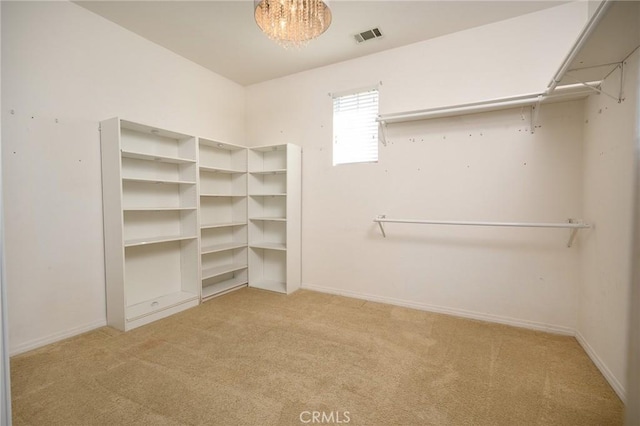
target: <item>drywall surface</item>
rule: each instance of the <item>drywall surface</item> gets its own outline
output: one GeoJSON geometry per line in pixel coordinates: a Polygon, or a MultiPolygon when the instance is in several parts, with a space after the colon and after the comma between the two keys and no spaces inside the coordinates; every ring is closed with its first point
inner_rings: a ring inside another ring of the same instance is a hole
{"type": "MultiPolygon", "coordinates": [[[[2,141],[0,136],[0,425],[11,425],[11,398],[9,349],[7,344],[8,338],[6,299],[6,290],[5,286],[6,282],[5,275],[4,254],[4,210],[2,196],[3,190],[2,167],[1,159],[2,155],[1,151],[2,141]]],[[[2,61],[0,56],[0,97],[1,95],[1,63],[2,61]]],[[[1,7],[0,9],[0,24],[1,22],[1,7]]],[[[0,32],[0,44],[1,42],[1,30],[0,32]]]]}
{"type": "MultiPolygon", "coordinates": [[[[580,290],[580,311],[578,329],[579,337],[620,396],[624,394],[626,368],[629,288],[631,264],[631,245],[633,234],[633,220],[634,144],[638,96],[638,73],[639,55],[637,51],[625,63],[624,102],[620,103],[606,96],[592,96],[586,104],[584,134],[584,219],[595,224],[594,228],[582,242],[582,276],[580,290]]],[[[617,70],[603,83],[603,88],[607,93],[618,95],[620,84],[620,74],[617,70]]]]}
{"type": "Polygon", "coordinates": [[[237,143],[244,143],[244,88],[212,73],[74,4],[66,2],[2,2],[2,145],[5,211],[6,273],[9,304],[10,348],[15,353],[106,323],[103,248],[99,121],[116,116],[171,130],[237,143]]]}
{"type": "MultiPolygon", "coordinates": [[[[640,262],[632,262],[632,275],[629,302],[629,322],[628,339],[627,378],[626,395],[627,399],[625,424],[630,425],[640,424],[640,262]]],[[[634,211],[634,216],[632,220],[633,242],[632,259],[640,259],[640,108],[636,97],[635,129],[634,148],[635,152],[634,211]]],[[[637,82],[635,91],[637,97],[640,90],[640,72],[635,77],[637,82]]],[[[640,8],[638,16],[640,20],[640,8]]]]}
{"type": "MultiPolygon", "coordinates": [[[[625,419],[626,425],[640,424],[640,263],[632,261],[632,276],[629,309],[630,309],[629,320],[628,342],[629,346],[628,352],[627,381],[628,385],[626,389],[627,394],[626,415],[625,419]]],[[[640,97],[640,71],[636,75],[636,103],[635,126],[635,180],[634,184],[635,198],[635,209],[633,223],[634,235],[632,259],[640,258],[640,106],[638,101],[640,97]]],[[[639,7],[637,17],[640,23],[640,9],[639,7]]],[[[637,39],[640,44],[640,31],[637,39]]]]}
{"type": "Polygon", "coordinates": [[[405,47],[247,87],[247,141],[254,145],[292,142],[303,146],[303,286],[319,290],[479,318],[571,333],[576,324],[579,250],[565,248],[569,231],[507,228],[470,228],[388,224],[385,240],[372,220],[381,213],[393,218],[449,220],[561,222],[580,214],[582,202],[582,102],[543,105],[536,134],[530,134],[529,108],[446,119],[388,125],[388,146],[380,146],[379,163],[332,166],[332,100],[328,94],[380,84],[380,112],[390,113],[543,91],[586,21],[586,3],[574,3],[405,47]]]}

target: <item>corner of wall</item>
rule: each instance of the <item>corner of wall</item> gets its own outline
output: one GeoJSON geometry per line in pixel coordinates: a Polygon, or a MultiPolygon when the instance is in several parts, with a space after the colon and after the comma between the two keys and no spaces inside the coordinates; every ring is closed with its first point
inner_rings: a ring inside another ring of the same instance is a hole
{"type": "MultiPolygon", "coordinates": [[[[581,279],[579,297],[578,340],[623,401],[627,388],[628,309],[632,261],[631,252],[633,221],[633,191],[635,175],[634,152],[634,143],[636,136],[636,108],[638,97],[638,76],[640,65],[640,55],[637,51],[625,61],[625,79],[623,88],[626,99],[620,103],[606,96],[591,95],[585,106],[584,137],[584,169],[583,208],[584,220],[595,225],[581,242],[581,279]]],[[[616,94],[620,86],[620,72],[613,72],[603,83],[603,91],[616,94]]]]}

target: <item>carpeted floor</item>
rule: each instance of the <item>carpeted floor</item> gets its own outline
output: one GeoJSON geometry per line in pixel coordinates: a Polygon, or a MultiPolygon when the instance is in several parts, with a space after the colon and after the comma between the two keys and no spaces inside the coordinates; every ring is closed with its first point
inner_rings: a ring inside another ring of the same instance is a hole
{"type": "Polygon", "coordinates": [[[302,290],[287,296],[252,289],[244,289],[212,300],[198,307],[126,333],[107,327],[11,358],[11,372],[14,425],[280,425],[335,424],[401,426],[430,425],[622,425],[623,405],[574,338],[486,323],[302,290]]]}

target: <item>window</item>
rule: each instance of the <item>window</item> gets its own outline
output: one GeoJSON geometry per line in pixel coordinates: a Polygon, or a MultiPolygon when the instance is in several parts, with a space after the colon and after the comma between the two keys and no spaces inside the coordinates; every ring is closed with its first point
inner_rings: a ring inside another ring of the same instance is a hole
{"type": "Polygon", "coordinates": [[[378,124],[376,120],[378,113],[378,90],[373,88],[368,90],[342,96],[334,96],[333,101],[333,165],[353,163],[378,162],[378,124]]]}

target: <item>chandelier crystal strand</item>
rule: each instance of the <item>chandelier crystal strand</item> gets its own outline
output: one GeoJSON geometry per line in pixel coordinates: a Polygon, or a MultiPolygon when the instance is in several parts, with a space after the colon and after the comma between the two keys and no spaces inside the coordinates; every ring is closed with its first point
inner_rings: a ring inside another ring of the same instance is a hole
{"type": "Polygon", "coordinates": [[[294,47],[299,48],[305,46],[309,40],[316,38],[326,31],[331,22],[331,12],[326,1],[318,0],[255,0],[255,19],[261,30],[270,38],[286,48],[294,47]]]}

